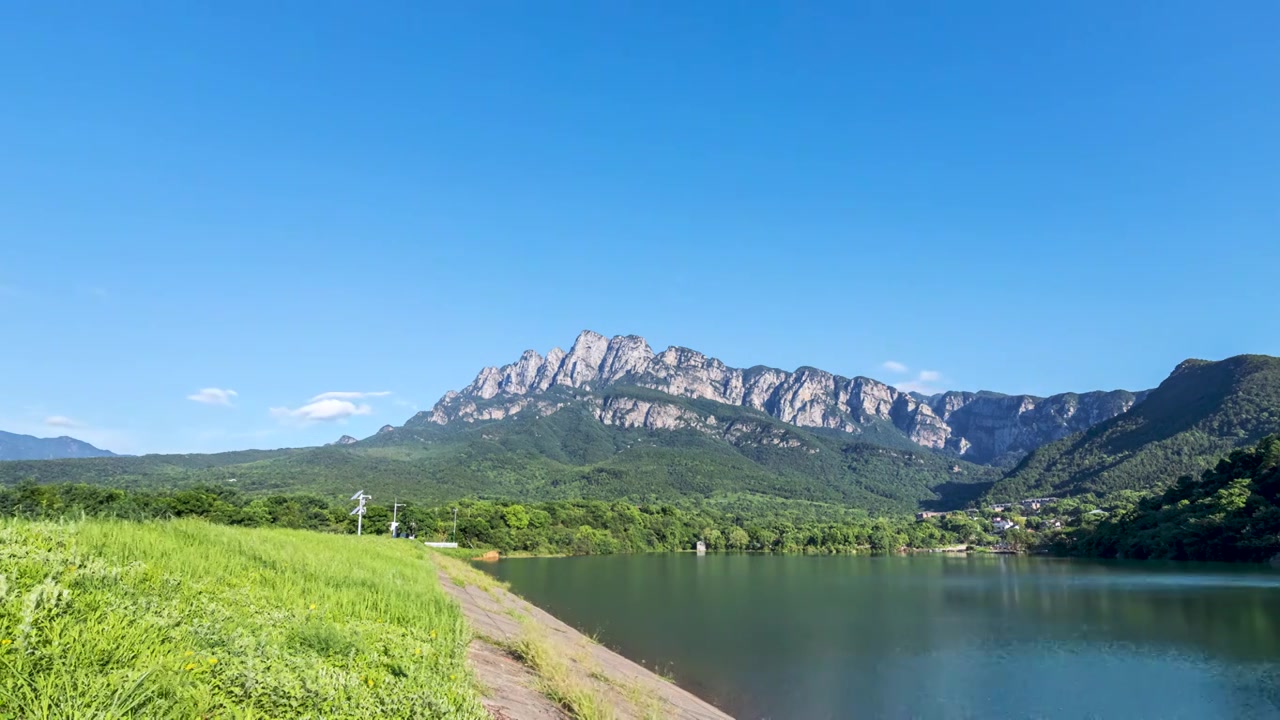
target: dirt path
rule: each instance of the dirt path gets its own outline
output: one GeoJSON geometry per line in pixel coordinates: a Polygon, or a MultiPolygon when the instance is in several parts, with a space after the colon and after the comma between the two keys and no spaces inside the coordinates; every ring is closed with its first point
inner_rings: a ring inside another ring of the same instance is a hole
{"type": "Polygon", "coordinates": [[[451,566],[457,560],[441,564],[441,586],[455,598],[478,636],[468,652],[476,674],[485,691],[487,708],[498,720],[541,720],[569,718],[687,718],[691,720],[729,720],[730,716],[643,667],[598,644],[561,621],[491,581],[470,574],[480,572],[468,566],[466,573],[451,566]],[[557,696],[562,702],[553,702],[547,695],[557,696]]]}

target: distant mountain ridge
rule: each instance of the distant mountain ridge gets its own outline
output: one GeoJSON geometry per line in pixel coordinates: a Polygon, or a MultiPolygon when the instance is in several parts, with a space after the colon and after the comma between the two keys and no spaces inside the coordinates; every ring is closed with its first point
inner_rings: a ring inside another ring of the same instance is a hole
{"type": "Polygon", "coordinates": [[[807,366],[792,372],[761,366],[736,369],[694,350],[675,346],[656,354],[642,337],[630,335],[607,338],[589,330],[581,332],[568,353],[555,347],[544,356],[527,349],[514,364],[485,368],[461,391],[450,391],[429,411],[420,412],[406,424],[473,422],[502,419],[517,413],[551,414],[573,401],[572,390],[601,391],[613,387],[638,386],[670,395],[756,409],[792,425],[858,435],[892,429],[914,444],[975,463],[1010,466],[1030,451],[1124,413],[1146,395],[1122,390],[1059,394],[1047,397],[980,392],[945,392],[928,396],[899,390],[886,383],[867,377],[847,378],[807,366]]]}
{"type": "Polygon", "coordinates": [[[0,431],[0,461],[37,460],[102,457],[114,457],[115,453],[101,449],[83,441],[66,436],[51,438],[43,438],[0,431]]]}

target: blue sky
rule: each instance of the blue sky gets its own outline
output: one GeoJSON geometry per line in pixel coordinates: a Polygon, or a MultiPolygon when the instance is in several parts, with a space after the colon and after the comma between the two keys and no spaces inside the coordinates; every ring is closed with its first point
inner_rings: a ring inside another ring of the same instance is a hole
{"type": "Polygon", "coordinates": [[[694,347],[736,365],[810,366],[935,387],[1036,393],[1155,386],[1182,358],[1280,352],[1280,131],[1280,4],[1272,2],[974,3],[619,3],[18,3],[0,7],[0,429],[44,435],[72,434],[121,452],[198,451],[314,444],[399,423],[487,365],[511,361],[525,348],[567,347],[582,328],[694,347]],[[332,392],[390,394],[327,397],[368,413],[316,422],[288,413],[332,392]],[[237,394],[201,397],[207,387],[237,394]]]}

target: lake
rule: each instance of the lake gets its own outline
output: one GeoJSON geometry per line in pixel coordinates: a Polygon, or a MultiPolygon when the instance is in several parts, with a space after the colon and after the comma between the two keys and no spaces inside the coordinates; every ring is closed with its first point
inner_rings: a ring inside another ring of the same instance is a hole
{"type": "Polygon", "coordinates": [[[788,556],[663,554],[503,560],[485,568],[510,584],[516,592],[634,660],[669,673],[678,683],[740,718],[1280,718],[1280,572],[1254,567],[1097,562],[1006,556],[788,556]]]}

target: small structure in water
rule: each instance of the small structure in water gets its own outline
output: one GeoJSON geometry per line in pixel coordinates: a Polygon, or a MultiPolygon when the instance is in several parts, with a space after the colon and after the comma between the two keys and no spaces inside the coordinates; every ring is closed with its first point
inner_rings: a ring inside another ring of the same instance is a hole
{"type": "Polygon", "coordinates": [[[706,555],[706,545],[704,541],[699,540],[696,544],[696,551],[699,556],[706,555]]]}

